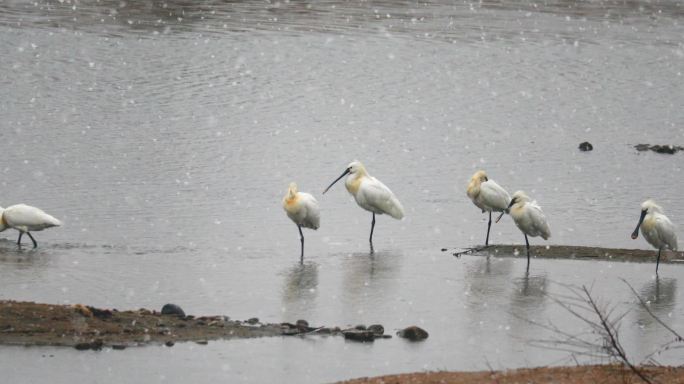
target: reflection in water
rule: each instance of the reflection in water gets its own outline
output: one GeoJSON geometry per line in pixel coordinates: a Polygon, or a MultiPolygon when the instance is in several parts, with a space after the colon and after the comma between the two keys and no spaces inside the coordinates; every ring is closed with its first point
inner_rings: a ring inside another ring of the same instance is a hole
{"type": "Polygon", "coordinates": [[[394,291],[393,287],[397,280],[397,275],[400,271],[402,255],[400,251],[393,250],[391,251],[382,251],[371,253],[355,253],[346,255],[342,263],[343,273],[343,286],[344,302],[348,307],[343,310],[352,313],[358,313],[360,303],[369,301],[380,304],[388,295],[392,295],[394,291]]]}
{"type": "Polygon", "coordinates": [[[511,272],[515,264],[515,259],[509,258],[498,258],[490,256],[484,257],[474,256],[475,261],[464,264],[466,266],[465,281],[468,300],[471,304],[478,306],[486,304],[491,296],[500,294],[506,290],[506,283],[511,272]]]}
{"type": "MultiPolygon", "coordinates": [[[[547,292],[547,280],[546,273],[538,275],[531,275],[527,269],[523,277],[514,279],[513,282],[515,288],[511,291],[512,293],[510,305],[510,313],[521,319],[536,320],[534,317],[544,305],[547,292]]],[[[522,324],[522,328],[529,328],[529,324],[522,324]]],[[[515,321],[516,324],[521,322],[515,321]]]]}
{"type": "Polygon", "coordinates": [[[307,317],[313,310],[315,300],[317,296],[318,276],[318,267],[317,263],[307,262],[302,264],[298,263],[289,269],[286,274],[284,281],[282,302],[283,312],[283,319],[286,321],[294,321],[300,318],[307,317]]]}
{"type": "MultiPolygon", "coordinates": [[[[677,280],[672,278],[661,278],[657,276],[653,279],[650,279],[641,289],[637,291],[642,300],[645,302],[651,312],[661,321],[671,327],[677,328],[673,316],[674,310],[676,306],[677,280]]],[[[660,324],[654,318],[641,304],[638,299],[634,298],[631,305],[636,308],[635,315],[635,321],[640,328],[641,326],[641,331],[636,333],[635,341],[638,346],[637,351],[640,358],[655,352],[659,347],[672,339],[672,337],[668,332],[666,338],[661,336],[664,331],[664,327],[660,324]],[[654,340],[661,340],[657,342],[654,340]]],[[[663,353],[652,357],[658,360],[667,357],[668,353],[663,353]]],[[[631,295],[633,294],[625,285],[625,289],[631,295]]]]}
{"type": "MultiPolygon", "coordinates": [[[[640,296],[647,304],[652,312],[662,320],[667,323],[668,316],[674,309],[676,304],[677,280],[673,278],[661,278],[657,276],[649,281],[638,291],[640,296]]],[[[639,309],[639,315],[638,320],[640,324],[650,325],[655,321],[642,306],[637,304],[639,309]]]]}
{"type": "MultiPolygon", "coordinates": [[[[49,264],[51,252],[45,248],[17,247],[15,242],[11,241],[0,241],[2,248],[0,248],[0,269],[3,271],[20,269],[32,269],[45,267],[49,264]],[[5,245],[5,243],[9,243],[9,245],[5,245]]],[[[3,274],[0,271],[0,276],[3,274]]]]}
{"type": "Polygon", "coordinates": [[[527,267],[522,277],[516,278],[512,281],[514,287],[511,291],[511,297],[508,312],[512,315],[509,322],[513,337],[525,342],[538,338],[540,329],[535,326],[530,324],[529,321],[543,322],[546,320],[538,317],[544,311],[546,302],[547,288],[547,279],[546,272],[536,275],[531,275],[527,267]]]}

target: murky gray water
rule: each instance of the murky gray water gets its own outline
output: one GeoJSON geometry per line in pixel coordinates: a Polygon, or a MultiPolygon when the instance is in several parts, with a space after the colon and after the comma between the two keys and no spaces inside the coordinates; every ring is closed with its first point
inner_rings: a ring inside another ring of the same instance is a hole
{"type": "MultiPolygon", "coordinates": [[[[9,377],[66,382],[77,375],[95,375],[102,382],[139,380],[175,382],[207,378],[251,382],[288,381],[321,382],[366,375],[433,369],[507,368],[567,362],[567,355],[534,348],[525,341],[550,336],[517,318],[550,319],[573,330],[580,327],[543,294],[563,291],[554,283],[593,284],[595,294],[630,311],[621,330],[630,354],[643,356],[668,337],[640,308],[619,278],[624,276],[640,293],[651,298],[655,312],[675,328],[683,329],[682,266],[664,264],[656,281],[653,264],[535,260],[527,277],[523,260],[449,256],[439,248],[470,246],[484,241],[486,220],[464,195],[469,176],[480,167],[511,192],[522,188],[539,201],[550,220],[553,244],[648,248],[643,239],[630,240],[643,199],[655,197],[675,223],[684,223],[682,156],[635,152],[632,144],[684,143],[684,8],[676,1],[589,4],[569,2],[542,4],[370,2],[208,3],[194,7],[171,1],[165,7],[104,1],[99,4],[0,2],[0,134],[2,206],[26,201],[64,220],[65,227],[37,233],[38,250],[15,250],[16,232],[5,231],[0,247],[0,298],[123,308],[157,308],[174,301],[190,313],[253,317],[272,322],[306,319],[315,324],[381,323],[390,329],[418,323],[432,334],[426,343],[409,344],[395,338],[364,346],[339,339],[268,339],[85,353],[64,349],[0,348],[0,361],[9,377]],[[368,255],[369,214],[357,207],[341,185],[322,197],[321,192],[354,158],[364,161],[370,173],[391,187],[407,209],[404,222],[379,216],[375,234],[375,255],[368,255]],[[290,180],[319,198],[322,210],[322,228],[306,232],[306,263],[300,267],[298,233],[279,205],[290,180]],[[592,153],[579,153],[576,145],[587,139],[595,145],[592,153]]],[[[492,242],[525,242],[508,217],[493,228],[492,242]]]]}

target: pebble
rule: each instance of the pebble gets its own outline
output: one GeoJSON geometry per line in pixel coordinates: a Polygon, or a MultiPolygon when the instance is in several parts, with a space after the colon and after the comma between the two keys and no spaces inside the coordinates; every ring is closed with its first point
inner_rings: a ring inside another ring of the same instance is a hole
{"type": "Polygon", "coordinates": [[[587,141],[586,141],[579,144],[579,149],[582,151],[592,151],[593,149],[593,145],[587,141]]]}
{"type": "Polygon", "coordinates": [[[415,326],[410,326],[397,332],[397,336],[413,341],[420,341],[428,338],[429,335],[428,332],[419,327],[415,326]]]}

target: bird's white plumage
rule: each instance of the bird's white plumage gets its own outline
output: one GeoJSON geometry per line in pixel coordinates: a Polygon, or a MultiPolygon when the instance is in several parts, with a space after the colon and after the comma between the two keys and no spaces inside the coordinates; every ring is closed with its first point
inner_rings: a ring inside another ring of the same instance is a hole
{"type": "Polygon", "coordinates": [[[493,180],[489,179],[484,171],[478,171],[472,176],[467,189],[467,194],[476,206],[484,212],[488,211],[500,212],[504,211],[508,208],[511,198],[506,190],[493,180]]]}
{"type": "Polygon", "coordinates": [[[541,208],[536,202],[531,200],[524,192],[518,191],[513,196],[514,203],[510,210],[510,214],[518,228],[525,234],[533,237],[540,236],[546,240],[551,236],[550,229],[545,216],[541,208]]]}
{"type": "Polygon", "coordinates": [[[505,210],[510,202],[511,198],[507,192],[493,180],[489,180],[481,184],[480,189],[480,193],[478,199],[485,208],[485,210],[500,212],[505,210]]]}
{"type": "Polygon", "coordinates": [[[283,200],[283,206],[289,218],[296,224],[305,228],[318,229],[320,225],[320,209],[317,201],[311,194],[303,192],[298,192],[296,184],[291,183],[288,193],[283,200]]]}
{"type": "Polygon", "coordinates": [[[62,225],[61,221],[46,213],[40,209],[35,207],[23,204],[17,204],[5,208],[2,212],[2,224],[4,224],[3,230],[7,228],[13,228],[23,232],[39,231],[48,228],[62,225]]]}
{"type": "Polygon", "coordinates": [[[357,204],[366,210],[379,214],[387,214],[396,219],[402,219],[404,215],[404,209],[400,202],[388,187],[374,177],[368,176],[363,179],[356,194],[353,195],[357,204]]]}
{"type": "Polygon", "coordinates": [[[645,217],[641,226],[641,232],[647,242],[657,249],[662,249],[667,248],[673,250],[677,250],[677,244],[676,227],[664,213],[661,207],[651,200],[646,200],[642,205],[642,209],[647,212],[645,217]]]}
{"type": "Polygon", "coordinates": [[[369,175],[363,165],[359,161],[354,161],[348,165],[349,173],[345,181],[345,185],[348,191],[352,195],[359,206],[368,211],[378,214],[387,214],[396,219],[402,219],[404,216],[404,209],[401,203],[390,189],[376,178],[369,175]]]}

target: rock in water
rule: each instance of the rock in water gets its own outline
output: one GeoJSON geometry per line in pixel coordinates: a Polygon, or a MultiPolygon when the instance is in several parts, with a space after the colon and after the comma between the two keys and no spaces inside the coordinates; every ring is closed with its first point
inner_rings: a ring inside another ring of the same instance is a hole
{"type": "Polygon", "coordinates": [[[309,325],[307,321],[301,319],[296,321],[296,328],[303,332],[308,331],[309,329],[309,325]]]}
{"type": "Polygon", "coordinates": [[[658,153],[669,154],[673,154],[677,152],[678,148],[674,146],[670,145],[652,145],[650,149],[655,152],[658,153]]]}
{"type": "Polygon", "coordinates": [[[162,307],[161,314],[164,315],[177,315],[185,318],[185,314],[181,307],[177,305],[173,304],[166,304],[162,307]]]}
{"type": "Polygon", "coordinates": [[[586,141],[579,144],[579,149],[582,151],[589,151],[593,150],[593,145],[587,141],[586,141]]]}
{"type": "Polygon", "coordinates": [[[384,333],[384,328],[382,325],[378,324],[369,325],[367,329],[372,332],[377,336],[382,336],[384,333]]]}
{"type": "Polygon", "coordinates": [[[406,328],[397,332],[397,336],[413,341],[420,341],[425,339],[429,336],[428,332],[419,327],[415,326],[410,326],[406,328]]]}
{"type": "Polygon", "coordinates": [[[342,332],[346,340],[350,340],[364,342],[371,342],[375,340],[376,336],[372,331],[367,330],[351,329],[343,330],[342,332]]]}

